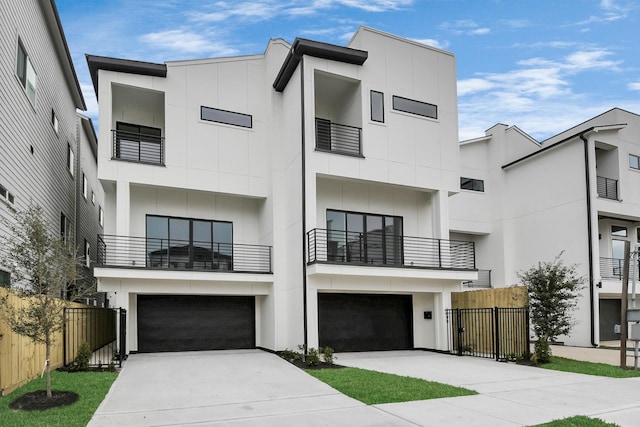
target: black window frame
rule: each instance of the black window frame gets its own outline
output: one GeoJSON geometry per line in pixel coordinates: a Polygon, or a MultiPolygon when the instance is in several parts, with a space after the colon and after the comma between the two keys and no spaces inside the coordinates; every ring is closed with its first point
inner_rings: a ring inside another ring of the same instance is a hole
{"type": "Polygon", "coordinates": [[[415,115],[432,119],[438,119],[438,109],[437,105],[404,97],[396,95],[392,95],[392,107],[394,110],[415,115]],[[420,106],[424,106],[433,107],[435,113],[431,114],[420,112],[406,108],[402,108],[396,104],[399,100],[416,104],[420,106]]]}
{"type": "Polygon", "coordinates": [[[200,111],[200,118],[201,120],[215,123],[219,123],[238,127],[243,128],[249,129],[253,128],[253,119],[252,115],[228,110],[221,109],[213,107],[201,106],[200,111]],[[231,120],[225,120],[224,118],[218,119],[209,118],[205,118],[205,110],[209,110],[215,112],[223,113],[223,116],[231,117],[238,116],[236,117],[248,118],[249,123],[247,125],[240,122],[234,122],[231,120]]]}
{"type": "Polygon", "coordinates": [[[385,123],[384,99],[384,93],[379,91],[370,90],[370,113],[371,121],[378,123],[385,123]],[[380,95],[379,100],[381,102],[380,109],[381,117],[380,119],[374,118],[374,95],[380,95]]]}
{"type": "Polygon", "coordinates": [[[460,177],[460,189],[479,192],[484,192],[485,190],[484,184],[484,180],[472,178],[464,177],[460,177]]]}

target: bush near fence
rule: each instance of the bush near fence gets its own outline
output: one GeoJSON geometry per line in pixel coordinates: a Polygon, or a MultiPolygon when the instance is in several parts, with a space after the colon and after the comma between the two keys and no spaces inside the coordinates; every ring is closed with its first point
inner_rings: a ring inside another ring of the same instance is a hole
{"type": "MultiPolygon", "coordinates": [[[[22,385],[40,375],[43,370],[46,357],[45,346],[42,344],[36,345],[28,338],[13,332],[9,326],[0,319],[0,396],[7,394],[22,385]]],[[[55,343],[51,349],[50,361],[52,370],[60,367],[64,364],[63,337],[63,332],[55,333],[55,343]]],[[[10,293],[9,303],[15,305],[23,305],[27,303],[24,299],[10,293]]],[[[71,303],[70,307],[79,308],[92,307],[87,305],[78,303],[71,303]]],[[[0,297],[7,295],[8,290],[0,287],[0,297]]]]}
{"type": "Polygon", "coordinates": [[[528,306],[528,295],[527,288],[522,286],[498,288],[451,293],[452,309],[463,309],[458,317],[451,320],[452,331],[456,331],[461,326],[466,332],[462,337],[462,342],[458,343],[457,335],[453,334],[453,345],[456,349],[460,344],[463,349],[472,353],[491,354],[496,348],[500,349],[500,358],[504,355],[511,355],[515,357],[523,357],[528,351],[528,329],[527,318],[518,310],[500,310],[500,319],[496,325],[495,311],[486,313],[483,309],[513,309],[524,308],[528,306]]]}

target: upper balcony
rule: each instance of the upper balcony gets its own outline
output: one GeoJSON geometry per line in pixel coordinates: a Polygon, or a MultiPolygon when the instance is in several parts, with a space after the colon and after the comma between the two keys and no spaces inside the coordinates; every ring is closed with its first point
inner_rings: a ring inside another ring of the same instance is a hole
{"type": "Polygon", "coordinates": [[[618,180],[616,179],[607,178],[602,176],[597,176],[597,193],[599,197],[608,199],[613,200],[619,200],[618,191],[618,180]]]}
{"type": "MultiPolygon", "coordinates": [[[[624,259],[612,258],[600,258],[600,264],[599,262],[600,272],[600,276],[602,279],[617,280],[621,280],[624,272],[624,259]]],[[[635,268],[635,275],[636,280],[640,280],[640,265],[635,268]]],[[[632,280],[632,274],[629,270],[629,279],[632,280]]]]}
{"type": "Polygon", "coordinates": [[[151,128],[144,130],[149,133],[134,132],[123,130],[112,130],[112,160],[117,160],[165,166],[165,142],[162,136],[151,128]]]}
{"type": "Polygon", "coordinates": [[[271,246],[210,242],[204,242],[189,240],[168,239],[107,235],[99,235],[96,267],[134,268],[145,269],[176,270],[208,271],[232,273],[271,273],[271,246]]]}
{"type": "Polygon", "coordinates": [[[340,154],[362,157],[361,132],[361,128],[333,123],[329,120],[316,118],[316,150],[330,152],[340,154]]]}
{"type": "Polygon", "coordinates": [[[307,232],[308,252],[308,264],[318,263],[407,268],[439,269],[454,270],[476,270],[474,242],[470,242],[396,235],[390,235],[379,230],[366,232],[353,232],[322,229],[317,228],[307,232]]]}

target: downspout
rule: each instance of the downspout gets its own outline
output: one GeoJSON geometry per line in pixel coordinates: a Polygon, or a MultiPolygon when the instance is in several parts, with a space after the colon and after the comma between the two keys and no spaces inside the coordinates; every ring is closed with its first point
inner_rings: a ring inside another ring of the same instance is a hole
{"type": "Polygon", "coordinates": [[[595,318],[595,313],[594,306],[595,302],[594,295],[593,259],[592,227],[591,214],[591,202],[590,179],[590,169],[589,158],[588,139],[583,136],[587,132],[582,132],[579,136],[584,143],[585,169],[586,191],[587,221],[588,245],[589,284],[590,308],[590,322],[591,344],[592,346],[596,347],[594,322],[595,318]]]}
{"type": "Polygon", "coordinates": [[[304,79],[305,75],[304,70],[304,59],[303,55],[300,59],[301,100],[301,170],[302,178],[301,182],[302,188],[302,204],[301,208],[302,216],[302,274],[303,296],[303,342],[305,355],[308,348],[308,322],[307,315],[308,314],[307,299],[306,250],[306,160],[306,152],[305,137],[306,133],[305,120],[305,100],[304,79]]]}

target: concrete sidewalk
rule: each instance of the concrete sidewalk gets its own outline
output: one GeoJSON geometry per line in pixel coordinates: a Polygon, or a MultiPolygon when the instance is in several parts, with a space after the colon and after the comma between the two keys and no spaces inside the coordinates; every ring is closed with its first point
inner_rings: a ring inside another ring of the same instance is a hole
{"type": "Polygon", "coordinates": [[[421,378],[476,390],[481,395],[378,405],[374,406],[388,413],[422,426],[528,426],[576,415],[596,417],[623,426],[640,426],[640,378],[626,379],[615,379],[547,370],[538,368],[498,362],[493,360],[416,351],[397,352],[348,353],[336,355],[338,364],[421,378]]]}
{"type": "MultiPolygon", "coordinates": [[[[620,352],[619,348],[600,348],[576,347],[556,345],[552,345],[551,347],[553,355],[570,359],[608,364],[616,366],[620,366],[620,352]]],[[[634,365],[634,356],[633,342],[630,342],[627,347],[627,367],[631,369],[634,365]]],[[[614,343],[619,346],[619,342],[614,343]]]]}

